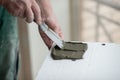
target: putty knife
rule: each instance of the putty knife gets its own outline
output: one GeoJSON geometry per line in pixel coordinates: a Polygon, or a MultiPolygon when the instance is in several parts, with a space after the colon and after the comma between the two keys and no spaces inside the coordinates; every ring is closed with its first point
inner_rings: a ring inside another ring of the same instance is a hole
{"type": "Polygon", "coordinates": [[[60,48],[62,49],[63,47],[63,40],[51,29],[44,23],[43,23],[39,25],[39,29],[43,31],[55,44],[60,48]]]}

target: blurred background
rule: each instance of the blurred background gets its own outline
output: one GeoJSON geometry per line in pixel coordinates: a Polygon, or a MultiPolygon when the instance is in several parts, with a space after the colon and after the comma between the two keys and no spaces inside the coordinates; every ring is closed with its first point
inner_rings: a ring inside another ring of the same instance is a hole
{"type": "MultiPolygon", "coordinates": [[[[65,41],[76,41],[95,42],[105,42],[120,43],[120,1],[118,0],[51,0],[51,3],[53,7],[53,9],[57,17],[59,24],[61,25],[62,31],[64,35],[65,41]]],[[[25,21],[19,19],[19,34],[20,44],[21,60],[21,64],[22,62],[19,78],[19,80],[35,80],[35,79],[40,68],[47,54],[49,54],[49,52],[47,48],[41,38],[38,32],[38,28],[36,24],[34,23],[28,24],[24,22],[25,21]]]]}

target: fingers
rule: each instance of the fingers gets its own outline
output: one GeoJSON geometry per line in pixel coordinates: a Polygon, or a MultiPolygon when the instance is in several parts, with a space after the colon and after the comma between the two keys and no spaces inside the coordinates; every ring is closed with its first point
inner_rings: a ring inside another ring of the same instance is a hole
{"type": "MultiPolygon", "coordinates": [[[[5,2],[3,6],[6,7],[7,10],[13,15],[18,17],[25,18],[26,21],[30,23],[31,22],[34,20],[35,20],[37,24],[41,24],[42,21],[43,21],[54,31],[63,39],[63,36],[59,25],[58,24],[53,12],[52,8],[50,4],[50,1],[48,0],[2,0],[5,2]],[[39,2],[36,2],[37,1],[39,2]],[[42,16],[42,19],[41,18],[42,16]]],[[[41,37],[43,38],[43,39],[46,45],[50,48],[53,42],[43,33],[42,34],[40,30],[41,37]]]]}
{"type": "Polygon", "coordinates": [[[39,31],[39,32],[43,40],[49,49],[50,49],[53,43],[53,42],[45,33],[40,30],[39,31]]]}
{"type": "MultiPolygon", "coordinates": [[[[42,19],[44,19],[44,21],[49,27],[50,28],[58,34],[61,38],[62,39],[63,39],[63,35],[60,27],[58,23],[57,24],[57,20],[56,17],[55,17],[51,7],[49,3],[45,4],[47,3],[44,3],[44,0],[42,5],[41,3],[42,7],[41,6],[42,10],[41,8],[42,12],[42,19]]],[[[45,34],[41,33],[41,30],[40,32],[41,36],[43,39],[45,43],[48,47],[49,48],[52,46],[53,42],[53,41],[48,38],[45,34]],[[43,37],[43,35],[44,35],[44,36],[43,37]]]]}
{"type": "Polygon", "coordinates": [[[32,10],[34,14],[34,19],[37,24],[41,24],[41,12],[39,7],[37,3],[35,1],[33,6],[32,4],[32,10]]]}
{"type": "Polygon", "coordinates": [[[4,6],[8,11],[10,13],[14,16],[18,16],[18,15],[20,11],[19,12],[19,7],[17,3],[15,2],[10,3],[10,5],[7,1],[5,5],[4,3],[4,6]]]}
{"type": "Polygon", "coordinates": [[[28,8],[27,6],[25,14],[26,15],[26,19],[25,20],[29,23],[33,21],[34,17],[32,10],[29,6],[28,8]]]}
{"type": "Polygon", "coordinates": [[[19,13],[18,17],[25,19],[24,18],[26,17],[24,4],[23,2],[17,1],[17,3],[19,6],[19,13]]]}
{"type": "Polygon", "coordinates": [[[27,0],[29,1],[25,0],[14,0],[12,1],[8,0],[3,1],[5,2],[3,6],[14,16],[22,18],[25,18],[26,21],[30,23],[31,22],[34,20],[35,20],[37,24],[41,24],[41,12],[39,7],[36,1],[34,0],[27,0]]]}
{"type": "MultiPolygon", "coordinates": [[[[63,38],[63,36],[61,30],[56,21],[52,20],[48,20],[46,23],[49,27],[57,33],[61,38],[62,40],[63,38]]],[[[48,47],[50,49],[53,43],[53,42],[43,31],[39,29],[39,32],[43,40],[48,47]]]]}
{"type": "Polygon", "coordinates": [[[29,7],[27,7],[26,12],[26,21],[30,23],[30,21],[31,23],[34,19],[37,24],[41,24],[41,13],[40,9],[38,5],[35,1],[33,1],[31,6],[29,7]]]}
{"type": "Polygon", "coordinates": [[[44,20],[47,25],[54,31],[63,39],[63,35],[60,27],[58,23],[56,18],[52,9],[52,7],[49,0],[40,0],[41,4],[41,8],[42,12],[41,10],[42,14],[42,18],[44,19],[46,20],[44,20]]]}

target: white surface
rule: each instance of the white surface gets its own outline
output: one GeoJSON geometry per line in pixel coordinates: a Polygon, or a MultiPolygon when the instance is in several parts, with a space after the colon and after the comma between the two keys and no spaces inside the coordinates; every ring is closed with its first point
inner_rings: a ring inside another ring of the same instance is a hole
{"type": "Polygon", "coordinates": [[[74,61],[70,60],[54,60],[50,57],[50,53],[47,57],[39,72],[37,77],[36,80],[120,80],[120,45],[116,44],[108,44],[107,42],[105,46],[101,45],[101,43],[88,43],[88,49],[87,51],[84,55],[84,59],[74,61]]]}

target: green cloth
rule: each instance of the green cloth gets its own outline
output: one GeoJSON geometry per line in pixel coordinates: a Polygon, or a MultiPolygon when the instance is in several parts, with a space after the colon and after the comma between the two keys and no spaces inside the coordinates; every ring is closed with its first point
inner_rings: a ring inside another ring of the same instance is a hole
{"type": "Polygon", "coordinates": [[[8,13],[4,8],[0,6],[0,80],[16,80],[18,67],[18,41],[17,26],[17,19],[8,13]]]}

